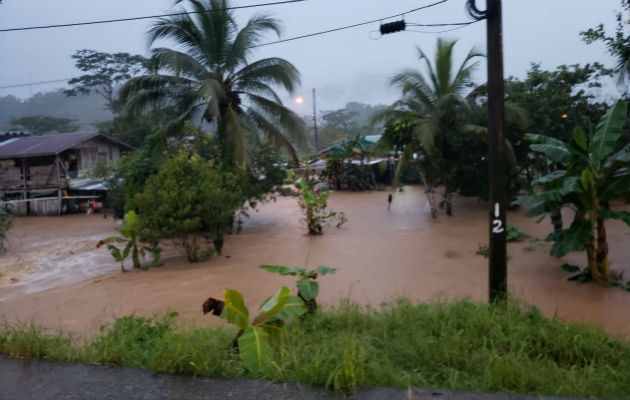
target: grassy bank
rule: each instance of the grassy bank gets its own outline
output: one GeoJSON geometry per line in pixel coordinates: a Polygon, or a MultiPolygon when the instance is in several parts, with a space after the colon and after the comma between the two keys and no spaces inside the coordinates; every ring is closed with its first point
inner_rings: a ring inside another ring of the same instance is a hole
{"type": "Polygon", "coordinates": [[[478,304],[465,301],[449,304],[412,304],[403,301],[379,311],[343,303],[304,320],[293,323],[283,346],[277,349],[273,366],[261,374],[253,375],[246,370],[231,346],[236,330],[227,328],[194,329],[181,332],[174,329],[175,313],[152,320],[130,316],[118,319],[113,326],[103,327],[100,335],[81,343],[61,333],[51,334],[34,325],[6,326],[0,327],[0,353],[7,355],[145,368],[160,371],[219,377],[245,377],[311,383],[343,390],[366,385],[406,387],[415,386],[447,389],[589,397],[627,397],[630,393],[630,355],[628,343],[615,340],[591,325],[575,325],[543,318],[535,309],[523,313],[517,306],[501,307],[478,304]]]}

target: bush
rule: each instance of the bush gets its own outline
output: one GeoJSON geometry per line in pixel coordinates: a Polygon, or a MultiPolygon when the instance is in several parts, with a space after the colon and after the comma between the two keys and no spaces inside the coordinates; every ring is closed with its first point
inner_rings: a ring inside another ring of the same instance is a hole
{"type": "Polygon", "coordinates": [[[223,236],[231,230],[235,212],[242,206],[242,196],[239,189],[239,181],[236,174],[216,168],[212,162],[204,160],[197,155],[182,151],[164,163],[157,174],[150,177],[147,181],[143,192],[135,196],[134,201],[142,217],[141,222],[144,228],[161,238],[171,238],[184,249],[189,262],[199,261],[204,255],[208,256],[215,252],[220,254],[223,243],[223,236]],[[209,246],[212,241],[213,247],[209,246]]]}
{"type": "Polygon", "coordinates": [[[0,256],[6,252],[6,247],[5,243],[9,229],[10,229],[13,223],[13,218],[11,214],[4,210],[0,210],[0,256]]]}

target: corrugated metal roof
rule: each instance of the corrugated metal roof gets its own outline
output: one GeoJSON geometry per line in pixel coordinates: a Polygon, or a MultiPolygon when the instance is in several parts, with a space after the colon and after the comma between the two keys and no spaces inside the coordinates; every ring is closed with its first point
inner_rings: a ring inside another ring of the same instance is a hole
{"type": "Polygon", "coordinates": [[[107,140],[120,145],[128,149],[132,149],[132,147],[111,137],[101,134],[93,132],[80,132],[78,133],[73,133],[50,135],[21,137],[5,141],[0,143],[0,159],[5,158],[15,158],[54,155],[58,154],[67,149],[77,145],[96,136],[100,136],[107,140]]]}

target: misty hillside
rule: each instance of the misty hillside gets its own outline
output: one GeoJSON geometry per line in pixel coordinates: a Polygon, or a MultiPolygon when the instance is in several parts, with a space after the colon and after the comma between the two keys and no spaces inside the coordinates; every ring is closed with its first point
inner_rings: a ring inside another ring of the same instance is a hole
{"type": "Polygon", "coordinates": [[[96,94],[71,97],[66,97],[61,89],[53,92],[39,93],[26,100],[21,100],[11,95],[0,97],[0,132],[10,131],[10,121],[13,119],[28,116],[42,115],[60,118],[67,118],[76,119],[81,126],[81,130],[94,130],[92,123],[99,121],[110,120],[112,117],[111,112],[105,109],[105,103],[103,98],[96,94]]]}

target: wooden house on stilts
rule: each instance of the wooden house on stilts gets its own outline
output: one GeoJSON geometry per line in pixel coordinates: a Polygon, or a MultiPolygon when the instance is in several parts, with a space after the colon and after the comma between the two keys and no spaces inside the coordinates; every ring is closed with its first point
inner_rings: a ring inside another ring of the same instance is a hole
{"type": "Polygon", "coordinates": [[[91,193],[81,193],[81,188],[76,180],[81,172],[109,162],[115,162],[123,152],[134,149],[132,147],[112,137],[98,133],[70,133],[38,136],[12,136],[0,143],[0,192],[4,198],[0,202],[14,213],[20,215],[59,215],[78,199],[82,197],[88,198],[91,193]],[[73,191],[74,197],[68,194],[73,191]]]}

